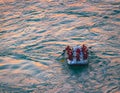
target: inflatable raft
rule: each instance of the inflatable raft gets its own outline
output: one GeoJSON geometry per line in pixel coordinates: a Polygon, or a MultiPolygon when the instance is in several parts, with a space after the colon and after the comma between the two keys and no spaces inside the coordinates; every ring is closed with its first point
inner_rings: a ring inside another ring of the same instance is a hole
{"type": "Polygon", "coordinates": [[[88,49],[86,45],[85,47],[84,43],[82,46],[78,45],[73,47],[67,46],[65,49],[65,57],[67,61],[67,64],[70,65],[87,65],[88,63],[88,49]]]}

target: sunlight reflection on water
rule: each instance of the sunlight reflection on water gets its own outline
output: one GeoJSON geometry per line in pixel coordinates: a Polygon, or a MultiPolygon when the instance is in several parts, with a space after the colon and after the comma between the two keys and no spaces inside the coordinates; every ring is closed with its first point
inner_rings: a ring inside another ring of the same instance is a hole
{"type": "Polygon", "coordinates": [[[120,59],[120,36],[119,38],[120,32],[120,15],[120,1],[118,0],[71,0],[33,0],[21,0],[23,1],[15,0],[4,1],[0,0],[0,44],[1,42],[0,51],[0,93],[54,93],[108,93],[116,93],[120,91],[119,85],[120,59]],[[85,67],[69,67],[66,63],[55,59],[59,56],[67,44],[72,46],[83,43],[92,48],[90,51],[89,61],[90,61],[89,65],[85,67]]]}

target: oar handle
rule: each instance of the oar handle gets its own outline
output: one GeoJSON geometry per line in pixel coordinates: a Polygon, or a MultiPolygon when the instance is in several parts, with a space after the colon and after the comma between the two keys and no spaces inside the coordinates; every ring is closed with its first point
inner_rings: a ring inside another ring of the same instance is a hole
{"type": "Polygon", "coordinates": [[[63,56],[64,55],[66,50],[63,50],[62,54],[60,55],[63,56]]]}
{"type": "Polygon", "coordinates": [[[59,55],[56,59],[60,58],[60,57],[65,55],[65,50],[62,50],[64,51],[60,54],[62,55],[59,55]]]}

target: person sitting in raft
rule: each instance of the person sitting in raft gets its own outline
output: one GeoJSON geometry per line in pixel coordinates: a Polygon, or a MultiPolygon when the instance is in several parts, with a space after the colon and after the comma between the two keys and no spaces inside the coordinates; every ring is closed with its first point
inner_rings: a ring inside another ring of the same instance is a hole
{"type": "Polygon", "coordinates": [[[83,58],[85,61],[88,57],[88,51],[87,47],[83,44],[82,48],[83,58]]]}
{"type": "Polygon", "coordinates": [[[65,49],[68,55],[68,57],[66,57],[70,60],[73,60],[73,51],[71,47],[69,46],[67,46],[66,49],[65,49]]]}
{"type": "Polygon", "coordinates": [[[81,49],[77,48],[76,53],[76,60],[79,61],[80,61],[80,50],[81,49]]]}

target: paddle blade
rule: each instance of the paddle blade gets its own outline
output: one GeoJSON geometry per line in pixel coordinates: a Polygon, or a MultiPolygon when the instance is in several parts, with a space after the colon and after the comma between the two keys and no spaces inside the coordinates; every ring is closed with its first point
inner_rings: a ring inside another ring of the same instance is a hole
{"type": "Polygon", "coordinates": [[[61,62],[65,62],[65,59],[62,58],[60,61],[61,62]]]}

